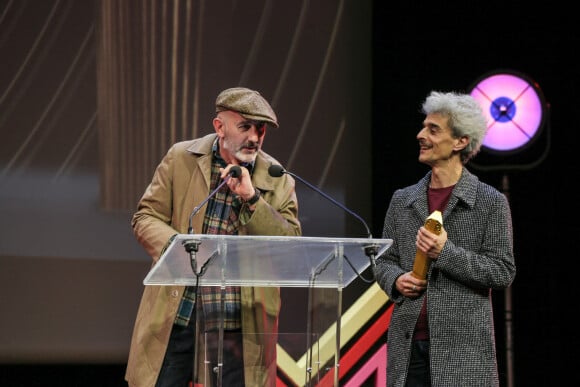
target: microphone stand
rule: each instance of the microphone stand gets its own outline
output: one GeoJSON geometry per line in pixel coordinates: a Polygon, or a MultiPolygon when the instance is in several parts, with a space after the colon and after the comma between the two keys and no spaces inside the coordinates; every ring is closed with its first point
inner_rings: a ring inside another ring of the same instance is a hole
{"type": "MultiPolygon", "coordinates": [[[[196,309],[195,343],[200,339],[200,315],[203,308],[200,307],[199,282],[200,278],[204,273],[207,267],[207,263],[211,260],[211,256],[206,262],[199,271],[197,265],[197,253],[202,240],[196,239],[182,241],[182,243],[186,252],[189,254],[191,267],[196,277],[195,294],[196,299],[194,308],[196,309]]],[[[232,166],[228,174],[223,180],[200,204],[193,209],[189,217],[188,234],[193,234],[192,219],[211,198],[233,177],[239,177],[241,174],[241,168],[238,165],[232,166]]],[[[198,357],[199,353],[198,348],[194,348],[193,371],[193,375],[194,383],[197,372],[198,357]]],[[[223,327],[220,327],[220,342],[223,343],[223,327]]],[[[220,345],[218,356],[221,364],[222,351],[222,346],[220,345]]],[[[218,383],[221,387],[221,373],[218,377],[218,383]]],[[[223,294],[222,297],[222,304],[221,309],[223,314],[223,294]]],[[[223,318],[220,320],[223,325],[223,318]]]]}
{"type": "MultiPolygon", "coordinates": [[[[290,175],[303,183],[313,190],[320,194],[331,202],[357,219],[363,224],[366,229],[367,235],[369,239],[372,239],[372,234],[369,227],[362,217],[357,214],[327,194],[299,176],[291,172],[286,170],[279,165],[273,164],[268,169],[270,175],[274,177],[279,177],[285,173],[290,175]]],[[[364,247],[365,254],[369,258],[373,272],[376,267],[376,255],[378,252],[378,245],[373,243],[372,243],[364,247]]]]}
{"type": "MultiPolygon", "coordinates": [[[[241,174],[241,168],[235,164],[231,168],[228,174],[218,186],[197,206],[192,211],[189,217],[188,235],[193,233],[192,219],[211,198],[233,177],[239,177],[241,174]]],[[[182,242],[186,252],[190,255],[190,259],[193,272],[198,277],[203,274],[205,265],[201,270],[198,270],[197,265],[196,255],[199,249],[200,240],[187,240],[182,242]]]]}

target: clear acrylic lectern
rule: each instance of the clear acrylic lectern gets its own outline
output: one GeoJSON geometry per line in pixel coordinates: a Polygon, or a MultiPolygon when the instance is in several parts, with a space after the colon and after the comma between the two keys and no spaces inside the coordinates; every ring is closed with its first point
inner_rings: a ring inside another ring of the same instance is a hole
{"type": "MultiPolygon", "coordinates": [[[[338,373],[340,350],[340,318],[342,311],[342,290],[347,286],[375,261],[374,259],[384,253],[392,244],[392,239],[258,236],[187,234],[179,234],[173,241],[144,279],[144,285],[220,286],[279,287],[296,287],[312,289],[321,288],[336,289],[336,348],[333,371],[334,375],[334,385],[338,387],[338,373]]],[[[310,385],[312,370],[308,369],[305,378],[305,385],[310,385]]],[[[311,337],[309,330],[312,323],[308,317],[306,337],[311,337]]],[[[310,296],[308,302],[309,317],[312,307],[310,296]]],[[[216,369],[217,374],[221,376],[221,369],[216,369]]],[[[312,348],[311,343],[307,343],[307,348],[312,348]]],[[[222,359],[221,350],[217,359],[222,359]]],[[[224,337],[221,330],[219,337],[224,337]]],[[[221,380],[218,376],[218,385],[221,380]]]]}

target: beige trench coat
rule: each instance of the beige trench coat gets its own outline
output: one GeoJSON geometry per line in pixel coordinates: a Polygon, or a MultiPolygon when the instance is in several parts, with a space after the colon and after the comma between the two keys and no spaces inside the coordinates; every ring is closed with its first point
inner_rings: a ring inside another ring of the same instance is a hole
{"type": "MultiPolygon", "coordinates": [[[[152,181],[138,204],[137,210],[132,219],[132,226],[136,237],[156,263],[171,236],[177,233],[187,233],[190,215],[194,207],[203,201],[210,192],[209,187],[211,167],[211,148],[216,135],[211,134],[198,139],[177,143],[169,150],[155,171],[152,181]]],[[[181,286],[145,286],[135,323],[125,378],[131,387],[151,387],[155,385],[162,363],[177,310],[185,288],[181,286]]],[[[276,377],[276,350],[278,319],[280,308],[280,296],[278,287],[252,288],[242,288],[242,328],[244,339],[244,358],[246,385],[253,385],[274,386],[276,377]]],[[[239,235],[266,235],[299,236],[301,232],[294,179],[286,174],[279,178],[269,177],[268,168],[271,164],[279,164],[276,160],[261,150],[257,157],[252,178],[254,186],[261,190],[262,194],[251,217],[247,219],[241,216],[239,235]]],[[[192,220],[193,230],[201,230],[205,209],[194,216],[192,220]]]]}

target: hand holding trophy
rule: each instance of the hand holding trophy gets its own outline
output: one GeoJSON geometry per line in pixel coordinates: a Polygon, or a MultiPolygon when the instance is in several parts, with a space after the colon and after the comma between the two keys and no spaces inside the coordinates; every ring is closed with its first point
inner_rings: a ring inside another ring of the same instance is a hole
{"type": "MultiPolygon", "coordinates": [[[[430,261],[425,253],[418,249],[417,248],[413,269],[411,275],[419,279],[426,279],[430,261]]],[[[438,235],[441,233],[442,227],[442,213],[438,210],[432,212],[426,220],[424,225],[426,229],[438,235]]]]}

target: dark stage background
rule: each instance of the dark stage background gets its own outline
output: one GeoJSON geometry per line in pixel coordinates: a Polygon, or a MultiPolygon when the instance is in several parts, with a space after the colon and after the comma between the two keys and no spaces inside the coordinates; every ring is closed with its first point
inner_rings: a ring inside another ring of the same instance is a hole
{"type": "MultiPolygon", "coordinates": [[[[549,144],[548,158],[532,169],[481,172],[471,168],[483,180],[501,190],[504,173],[509,181],[509,194],[513,215],[517,275],[512,287],[513,315],[513,337],[515,386],[569,385],[578,383],[579,377],[573,372],[575,360],[567,354],[578,345],[578,330],[570,329],[577,295],[574,244],[580,229],[576,220],[580,214],[576,186],[579,164],[575,148],[578,129],[576,114],[580,103],[578,67],[570,57],[580,43],[580,34],[575,30],[573,13],[559,1],[536,6],[528,2],[387,2],[375,1],[373,16],[373,158],[373,208],[375,232],[380,230],[379,214],[385,210],[393,189],[413,183],[426,172],[426,168],[417,162],[416,134],[423,118],[419,112],[420,104],[430,90],[447,90],[470,91],[476,80],[490,71],[508,69],[523,73],[537,82],[550,106],[550,115],[543,134],[529,151],[509,161],[522,166],[530,164],[549,144]],[[544,133],[550,126],[551,145],[544,133]]],[[[505,343],[503,335],[503,291],[494,297],[500,364],[505,365],[505,343]]],[[[484,160],[495,166],[504,163],[481,154],[472,161],[482,164],[484,160]]]]}
{"type": "MultiPolygon", "coordinates": [[[[579,340],[571,318],[577,301],[574,243],[580,230],[576,220],[580,214],[575,187],[578,176],[576,150],[579,75],[574,59],[580,40],[575,12],[556,1],[536,7],[527,2],[456,2],[323,1],[282,3],[267,0],[246,2],[223,1],[220,9],[254,10],[240,19],[229,13],[227,34],[217,23],[205,32],[225,41],[239,29],[248,30],[248,36],[264,35],[258,62],[252,45],[237,47],[236,56],[247,55],[243,71],[233,74],[211,72],[203,78],[203,104],[215,96],[217,90],[244,79],[270,96],[277,95],[285,127],[305,128],[304,138],[286,132],[269,134],[267,145],[282,162],[291,161],[293,170],[363,215],[378,238],[381,234],[384,213],[393,190],[416,182],[428,169],[417,162],[418,151],[415,136],[421,126],[420,104],[431,90],[469,91],[475,81],[488,72],[503,69],[518,71],[536,81],[549,104],[549,117],[535,146],[509,163],[527,165],[547,148],[548,157],[532,169],[474,170],[483,180],[501,189],[503,179],[509,180],[518,273],[511,290],[514,380],[516,386],[578,385],[573,351],[579,340]],[[266,12],[279,30],[303,20],[301,43],[290,57],[291,37],[260,32],[259,15],[266,12]],[[275,86],[285,63],[295,63],[286,87],[281,91],[275,86]]],[[[98,169],[97,76],[95,39],[100,1],[0,0],[0,199],[0,289],[1,293],[0,386],[123,386],[124,363],[143,278],[150,262],[133,240],[129,228],[130,209],[100,212],[98,169]],[[93,335],[87,349],[87,331],[93,335]],[[76,304],[63,304],[74,297],[76,304]]],[[[302,215],[309,234],[324,236],[325,232],[359,238],[361,225],[339,213],[332,206],[324,207],[307,191],[302,192],[307,210],[302,215]]],[[[507,386],[504,291],[494,293],[499,363],[503,386],[507,386]]],[[[481,154],[474,163],[497,162],[481,154]]],[[[146,166],[143,173],[152,174],[152,167],[146,166]]]]}

